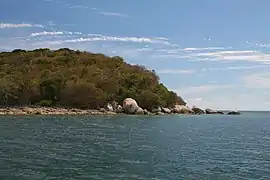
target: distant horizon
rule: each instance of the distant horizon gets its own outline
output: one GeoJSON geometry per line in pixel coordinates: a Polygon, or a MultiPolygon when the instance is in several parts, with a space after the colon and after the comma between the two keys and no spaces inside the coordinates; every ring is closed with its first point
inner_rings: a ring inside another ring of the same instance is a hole
{"type": "Polygon", "coordinates": [[[182,97],[187,103],[198,107],[218,109],[254,109],[259,110],[270,109],[270,42],[268,21],[270,1],[257,2],[240,0],[236,1],[218,1],[213,0],[197,1],[176,1],[168,2],[161,0],[156,0],[129,2],[122,0],[113,3],[102,0],[87,1],[83,0],[40,0],[30,1],[25,7],[25,1],[9,0],[0,2],[0,51],[10,51],[14,49],[26,49],[48,48],[53,49],[68,48],[105,54],[109,56],[122,56],[127,63],[142,65],[150,69],[154,69],[159,76],[162,83],[182,97]]]}

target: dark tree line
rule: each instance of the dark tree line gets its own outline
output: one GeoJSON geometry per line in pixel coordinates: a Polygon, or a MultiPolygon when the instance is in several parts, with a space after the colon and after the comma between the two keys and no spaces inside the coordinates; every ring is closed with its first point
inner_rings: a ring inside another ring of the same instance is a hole
{"type": "Polygon", "coordinates": [[[82,108],[100,108],[109,102],[116,101],[120,103],[126,98],[130,97],[135,99],[141,107],[149,109],[155,106],[171,106],[175,104],[185,104],[182,98],[175,93],[169,90],[161,83],[159,83],[159,78],[154,71],[148,70],[144,67],[136,65],[131,65],[124,62],[123,58],[119,57],[108,57],[103,54],[97,54],[86,52],[76,51],[65,48],[54,51],[47,49],[38,49],[31,51],[27,51],[18,49],[11,52],[4,52],[0,53],[0,101],[1,105],[31,105],[58,106],[82,108]]]}

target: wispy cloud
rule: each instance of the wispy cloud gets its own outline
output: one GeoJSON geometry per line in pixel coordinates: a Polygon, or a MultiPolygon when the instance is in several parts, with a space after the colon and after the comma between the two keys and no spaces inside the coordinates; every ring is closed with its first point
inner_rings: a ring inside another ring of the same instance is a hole
{"type": "Polygon", "coordinates": [[[44,26],[42,25],[36,24],[32,24],[22,23],[18,24],[4,23],[0,23],[0,29],[7,28],[22,28],[37,27],[41,28],[44,26]]]}
{"type": "Polygon", "coordinates": [[[182,50],[189,51],[197,51],[212,50],[219,50],[228,49],[225,47],[205,47],[203,48],[185,48],[182,50]]]}
{"type": "Polygon", "coordinates": [[[40,32],[32,33],[31,35],[32,37],[39,36],[50,36],[65,35],[80,35],[83,33],[77,32],[69,32],[57,31],[53,31],[47,32],[49,31],[42,31],[44,32],[40,32]]]}
{"type": "MultiPolygon", "coordinates": [[[[100,41],[117,42],[125,42],[142,43],[157,44],[161,44],[166,45],[170,43],[166,40],[162,40],[158,38],[139,37],[125,37],[117,36],[119,37],[113,36],[98,35],[92,34],[88,34],[86,37],[84,34],[84,37],[70,39],[51,41],[50,41],[46,43],[53,44],[73,43],[88,42],[100,41]]],[[[61,32],[43,32],[39,33],[35,33],[34,35],[55,35],[64,34],[61,32]]],[[[73,34],[70,32],[68,32],[68,34],[73,34]]]]}
{"type": "Polygon", "coordinates": [[[100,12],[101,15],[108,16],[114,16],[126,18],[129,18],[129,15],[120,13],[112,12],[105,12],[104,11],[100,12]]]}
{"type": "Polygon", "coordinates": [[[237,51],[219,51],[215,52],[197,53],[191,54],[191,56],[199,58],[207,58],[211,60],[226,61],[253,61],[264,63],[270,63],[270,54],[261,52],[260,51],[250,50],[239,50],[237,51]]]}

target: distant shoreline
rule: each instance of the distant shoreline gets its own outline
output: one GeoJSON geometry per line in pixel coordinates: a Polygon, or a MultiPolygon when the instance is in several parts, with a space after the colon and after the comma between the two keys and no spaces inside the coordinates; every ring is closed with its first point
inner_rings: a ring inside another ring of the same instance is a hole
{"type": "MultiPolygon", "coordinates": [[[[94,115],[92,116],[99,115],[133,115],[131,114],[127,114],[123,112],[119,112],[109,111],[102,108],[100,110],[90,109],[67,108],[63,107],[50,107],[30,106],[17,106],[11,107],[13,106],[5,107],[1,107],[0,105],[0,116],[9,115],[94,115]]],[[[176,114],[191,115],[209,115],[205,113],[200,114],[184,113],[153,113],[149,112],[147,115],[172,115],[176,114]]],[[[138,115],[145,115],[147,114],[135,114],[138,115]]],[[[231,112],[229,111],[223,111],[224,113],[227,112],[231,112]]],[[[244,112],[246,111],[242,111],[240,112],[244,112]]]]}

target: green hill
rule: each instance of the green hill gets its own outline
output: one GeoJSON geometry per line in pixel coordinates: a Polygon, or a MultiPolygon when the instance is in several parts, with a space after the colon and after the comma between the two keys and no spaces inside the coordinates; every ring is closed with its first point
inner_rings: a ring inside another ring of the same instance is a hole
{"type": "Polygon", "coordinates": [[[159,78],[154,71],[150,71],[141,66],[128,64],[120,57],[109,57],[102,54],[97,54],[86,52],[76,51],[65,48],[54,51],[47,49],[38,49],[31,51],[19,50],[15,50],[11,52],[4,52],[0,53],[0,101],[1,105],[9,106],[20,105],[26,106],[31,105],[57,106],[69,107],[97,109],[109,102],[116,101],[120,103],[127,97],[134,98],[142,108],[150,109],[154,106],[165,106],[169,107],[175,104],[185,105],[185,102],[177,94],[169,90],[161,83],[159,83],[159,78]]]}

